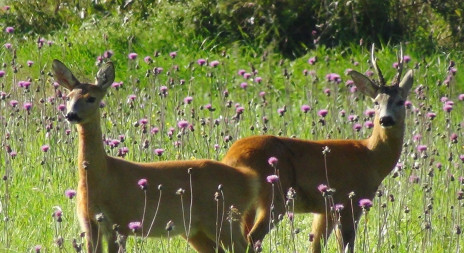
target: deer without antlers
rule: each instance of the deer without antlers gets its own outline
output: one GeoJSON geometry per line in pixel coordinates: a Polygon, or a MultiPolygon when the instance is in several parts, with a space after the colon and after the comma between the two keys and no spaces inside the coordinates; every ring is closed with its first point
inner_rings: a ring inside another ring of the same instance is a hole
{"type": "Polygon", "coordinates": [[[219,185],[223,186],[224,195],[222,199],[227,208],[232,205],[242,213],[246,213],[257,195],[258,189],[258,179],[253,171],[229,166],[210,160],[180,161],[169,161],[149,163],[137,163],[106,155],[102,140],[102,133],[100,122],[99,104],[114,80],[115,76],[113,64],[109,61],[97,72],[95,84],[80,83],[66,66],[58,60],[53,60],[53,74],[60,85],[69,90],[66,119],[70,122],[76,124],[79,138],[78,159],[79,182],[78,186],[77,207],[80,224],[85,233],[87,252],[102,252],[101,238],[104,237],[108,243],[108,252],[118,252],[125,243],[115,244],[118,237],[113,228],[114,223],[119,225],[118,234],[125,236],[133,234],[128,226],[130,222],[142,220],[142,229],[136,230],[137,236],[161,236],[166,235],[165,227],[168,222],[172,222],[179,228],[170,232],[171,235],[180,234],[199,252],[221,252],[225,249],[237,252],[246,252],[247,243],[243,231],[244,222],[233,222],[232,229],[222,229],[219,242],[216,241],[218,230],[216,223],[216,202],[214,197],[219,185]],[[191,224],[190,233],[181,227],[184,223],[180,200],[176,193],[179,188],[185,189],[185,198],[192,198],[192,209],[184,215],[192,218],[186,221],[191,224]],[[163,198],[154,187],[146,191],[147,201],[146,210],[144,210],[144,194],[137,184],[142,177],[152,185],[162,184],[163,198]],[[102,213],[104,218],[99,220],[96,215],[102,213]],[[151,226],[156,213],[155,226],[151,226]],[[159,199],[159,209],[155,211],[159,199]]]}
{"type": "MultiPolygon", "coordinates": [[[[375,83],[361,73],[354,71],[349,73],[359,90],[367,96],[373,99],[375,106],[375,117],[372,135],[368,139],[358,140],[320,140],[316,141],[270,136],[254,136],[241,139],[234,143],[221,161],[232,166],[246,167],[259,173],[263,186],[260,191],[257,203],[253,212],[248,213],[247,220],[251,229],[248,235],[248,239],[251,244],[262,239],[269,231],[269,225],[271,221],[270,207],[272,202],[272,189],[270,184],[266,182],[266,177],[273,173],[272,167],[267,163],[270,157],[278,158],[277,166],[279,173],[281,185],[284,191],[291,187],[296,191],[295,212],[311,212],[315,214],[312,226],[312,232],[314,236],[313,252],[321,252],[321,239],[326,241],[334,226],[334,219],[328,216],[324,198],[318,190],[319,185],[324,184],[336,190],[332,197],[335,204],[342,204],[346,207],[340,211],[340,216],[337,225],[341,224],[341,236],[344,248],[352,251],[354,248],[355,232],[362,210],[358,205],[359,200],[365,198],[372,199],[383,179],[391,172],[398,160],[401,152],[405,127],[405,111],[404,102],[413,83],[413,71],[409,70],[399,83],[402,67],[402,52],[398,73],[391,86],[387,86],[377,65],[373,47],[371,57],[372,64],[379,78],[375,83]],[[331,151],[323,156],[322,151],[326,146],[331,151]],[[351,192],[356,193],[352,200],[348,197],[351,192]],[[353,201],[353,212],[350,202],[353,201]]],[[[274,217],[285,212],[285,197],[277,194],[274,203],[274,217]]]]}

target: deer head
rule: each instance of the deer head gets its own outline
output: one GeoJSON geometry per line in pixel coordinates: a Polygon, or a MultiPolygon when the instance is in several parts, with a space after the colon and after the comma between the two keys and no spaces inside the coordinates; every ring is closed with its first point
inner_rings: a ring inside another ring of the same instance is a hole
{"type": "Polygon", "coordinates": [[[106,93],[107,90],[114,80],[115,76],[115,72],[113,64],[110,62],[105,63],[96,74],[96,79],[95,84],[81,83],[77,80],[69,69],[61,62],[55,59],[53,62],[52,67],[55,79],[61,86],[69,90],[70,92],[67,96],[67,112],[65,116],[69,122],[82,124],[91,119],[99,113],[100,102],[106,93]]]}
{"type": "Polygon", "coordinates": [[[371,63],[373,66],[374,70],[378,77],[378,81],[373,81],[366,76],[356,71],[350,71],[349,75],[351,76],[357,87],[363,94],[372,98],[374,102],[376,114],[379,118],[380,125],[384,128],[389,128],[395,126],[396,124],[404,122],[405,112],[404,102],[413,83],[413,70],[409,70],[401,80],[400,80],[403,67],[403,52],[400,48],[398,71],[394,78],[391,86],[387,86],[383,76],[377,64],[377,60],[374,54],[374,44],[371,51],[371,63]]]}

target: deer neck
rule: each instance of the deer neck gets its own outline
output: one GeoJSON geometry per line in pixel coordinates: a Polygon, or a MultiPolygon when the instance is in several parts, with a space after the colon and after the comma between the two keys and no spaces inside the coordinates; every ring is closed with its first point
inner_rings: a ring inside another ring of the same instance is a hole
{"type": "Polygon", "coordinates": [[[404,122],[399,122],[394,126],[390,128],[384,128],[380,125],[378,116],[376,116],[374,120],[374,127],[372,135],[366,140],[368,149],[372,151],[373,157],[376,162],[375,167],[382,179],[389,174],[396,164],[400,156],[402,148],[403,142],[403,138],[405,129],[404,122]]]}
{"type": "Polygon", "coordinates": [[[77,125],[77,128],[79,137],[78,160],[78,164],[80,179],[91,184],[93,180],[97,181],[104,177],[107,171],[107,155],[105,151],[102,139],[102,133],[100,123],[100,118],[99,113],[96,113],[94,117],[87,122],[77,125]]]}

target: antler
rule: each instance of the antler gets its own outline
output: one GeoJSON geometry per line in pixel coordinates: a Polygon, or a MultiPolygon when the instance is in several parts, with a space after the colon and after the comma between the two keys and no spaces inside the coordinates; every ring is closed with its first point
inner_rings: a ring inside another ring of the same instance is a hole
{"type": "Polygon", "coordinates": [[[378,77],[379,85],[381,86],[385,86],[385,80],[377,64],[377,59],[375,56],[375,45],[373,42],[371,52],[371,63],[374,69],[374,70],[378,77]]]}
{"type": "Polygon", "coordinates": [[[402,73],[404,60],[402,44],[400,42],[400,55],[398,57],[398,67],[397,74],[395,76],[393,83],[393,85],[399,85],[402,73]]]}

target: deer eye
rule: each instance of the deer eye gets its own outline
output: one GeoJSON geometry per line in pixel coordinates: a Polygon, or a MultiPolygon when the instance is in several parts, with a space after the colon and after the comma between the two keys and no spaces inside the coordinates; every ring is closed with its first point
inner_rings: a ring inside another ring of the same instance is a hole
{"type": "Polygon", "coordinates": [[[404,105],[404,101],[402,100],[400,101],[399,101],[396,103],[398,107],[399,106],[403,106],[404,105]]]}
{"type": "Polygon", "coordinates": [[[377,106],[380,104],[376,101],[374,101],[374,105],[377,106]]]}
{"type": "Polygon", "coordinates": [[[89,103],[92,103],[96,101],[96,98],[94,97],[88,97],[86,101],[89,103]]]}

